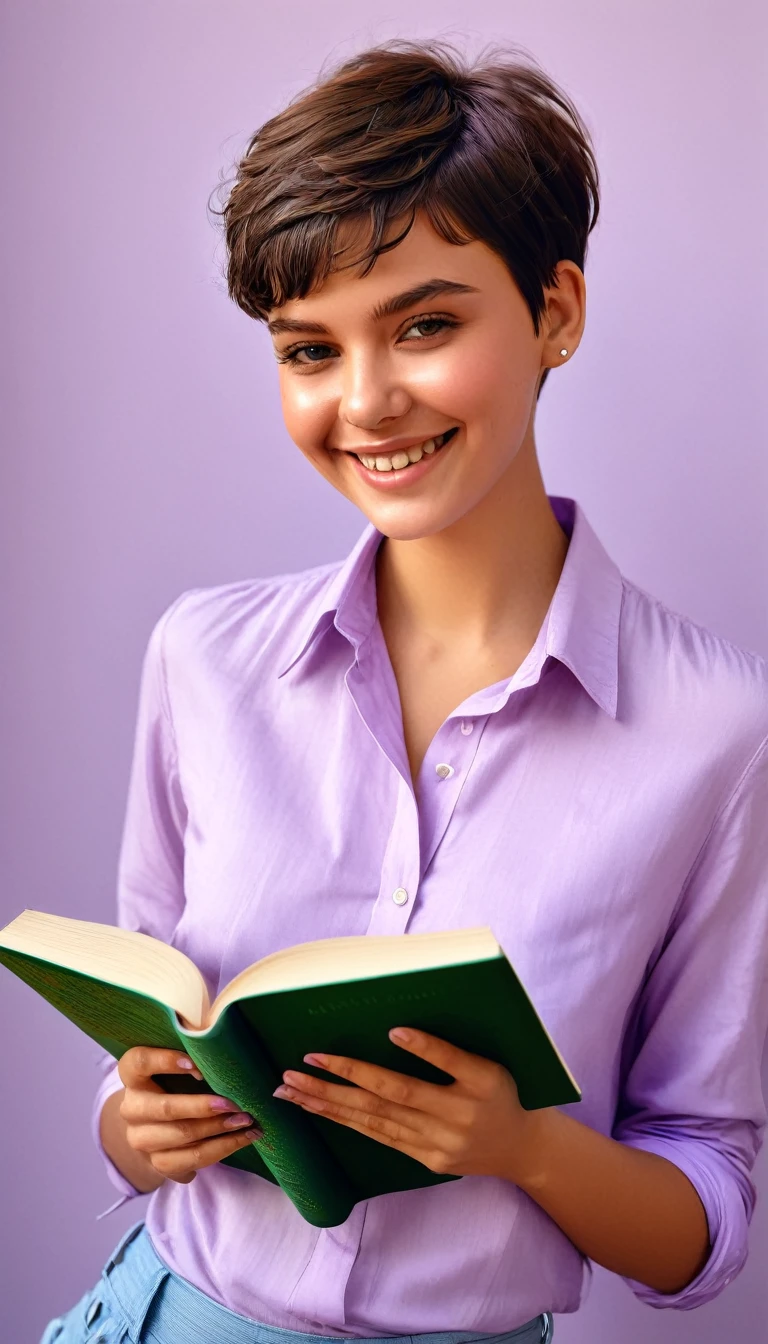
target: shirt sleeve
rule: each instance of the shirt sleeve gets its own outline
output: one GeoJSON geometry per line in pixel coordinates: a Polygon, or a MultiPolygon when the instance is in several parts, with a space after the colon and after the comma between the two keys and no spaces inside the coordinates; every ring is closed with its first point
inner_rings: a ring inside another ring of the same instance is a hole
{"type": "Polygon", "coordinates": [[[630,1146],[658,1154],[680,1167],[698,1192],[707,1216],[711,1249],[706,1265],[690,1284],[677,1294],[663,1294],[633,1280],[626,1280],[639,1299],[654,1307],[696,1308],[717,1296],[743,1268],[747,1257],[748,1228],[756,1199],[750,1175],[762,1142],[766,1116],[761,1084],[761,1060],[768,1020],[768,740],[757,752],[730,798],[720,812],[690,874],[660,954],[643,988],[635,1015],[634,1054],[625,1081],[613,1137],[630,1146]]]}
{"type": "MultiPolygon", "coordinates": [[[[141,670],[138,709],[117,880],[117,925],[170,942],[184,909],[184,836],[187,814],[180,784],[176,744],[167,690],[164,659],[164,639],[167,623],[186,595],[182,594],[160,617],[150,635],[141,670]]],[[[91,1129],[92,1139],[103,1160],[110,1181],[123,1197],[97,1217],[102,1217],[127,1200],[142,1194],[119,1171],[104,1151],[99,1132],[101,1112],[107,1097],[122,1087],[114,1057],[101,1050],[97,1063],[103,1075],[94,1099],[91,1129]]]]}

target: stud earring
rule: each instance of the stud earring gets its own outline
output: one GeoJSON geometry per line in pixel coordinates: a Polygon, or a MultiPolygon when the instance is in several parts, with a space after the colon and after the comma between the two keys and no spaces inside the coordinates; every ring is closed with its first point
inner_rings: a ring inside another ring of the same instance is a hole
{"type": "Polygon", "coordinates": [[[560,351],[560,355],[565,357],[568,353],[567,349],[561,349],[560,351]]]}

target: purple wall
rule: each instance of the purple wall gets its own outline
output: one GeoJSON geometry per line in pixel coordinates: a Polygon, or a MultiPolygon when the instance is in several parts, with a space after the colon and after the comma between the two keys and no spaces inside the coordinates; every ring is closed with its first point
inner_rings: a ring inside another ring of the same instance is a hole
{"type": "MultiPolygon", "coordinates": [[[[549,490],[576,494],[624,572],[667,602],[743,645],[768,655],[766,405],[768,277],[765,260],[768,9],[698,0],[638,0],[613,6],[593,0],[474,0],[469,30],[465,0],[421,0],[416,28],[412,0],[394,0],[379,19],[363,24],[357,0],[269,5],[241,0],[8,0],[2,16],[5,216],[2,488],[2,888],[0,924],[28,906],[110,922],[140,661],[151,624],[182,588],[309,566],[343,556],[363,525],[361,517],[310,470],[282,428],[274,367],[262,332],[228,303],[219,275],[220,249],[204,212],[207,195],[252,130],[332,58],[387,36],[469,32],[472,46],[496,37],[524,44],[572,94],[592,127],[603,176],[603,213],[588,262],[589,322],[577,359],[549,379],[538,412],[538,437],[549,490]]],[[[0,976],[3,1021],[1,1177],[5,1218],[0,1270],[1,1338],[9,1344],[36,1344],[43,1324],[90,1287],[122,1229],[143,1213],[144,1201],[96,1223],[113,1194],[88,1138],[95,1047],[6,973],[0,976]]],[[[761,1337],[767,1312],[768,1215],[761,1202],[754,1221],[751,1259],[743,1274],[717,1302],[693,1314],[652,1312],[601,1271],[581,1315],[558,1324],[559,1344],[702,1344],[761,1337]]]]}

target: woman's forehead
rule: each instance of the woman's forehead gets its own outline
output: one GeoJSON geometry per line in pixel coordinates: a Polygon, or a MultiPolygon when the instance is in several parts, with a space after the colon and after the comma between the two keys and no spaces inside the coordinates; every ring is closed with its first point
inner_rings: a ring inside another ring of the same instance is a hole
{"type": "MultiPolygon", "coordinates": [[[[455,244],[444,239],[424,216],[419,215],[404,238],[389,250],[381,252],[369,266],[364,255],[370,245],[370,228],[364,220],[343,221],[339,228],[335,249],[337,261],[329,273],[312,286],[304,298],[288,300],[280,309],[273,309],[268,316],[308,314],[311,309],[339,298],[367,307],[407,289],[424,285],[438,277],[454,284],[480,289],[488,271],[504,270],[503,263],[484,243],[474,239],[466,244],[455,244]]],[[[396,237],[402,226],[391,229],[385,237],[396,237]]]]}

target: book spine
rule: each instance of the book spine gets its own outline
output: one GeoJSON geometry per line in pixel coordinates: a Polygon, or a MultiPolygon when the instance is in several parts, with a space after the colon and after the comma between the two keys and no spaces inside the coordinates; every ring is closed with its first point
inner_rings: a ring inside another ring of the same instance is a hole
{"type": "Polygon", "coordinates": [[[217,1092],[232,1099],[260,1125],[264,1135],[253,1144],[264,1163],[307,1222],[318,1227],[336,1226],[345,1221],[358,1197],[345,1174],[316,1131],[297,1107],[271,1095],[282,1080],[254,1032],[245,1021],[236,1004],[230,1004],[209,1032],[202,1034],[187,1033],[176,1018],[175,1025],[185,1044],[186,1051],[200,1070],[206,1082],[217,1092]]]}

